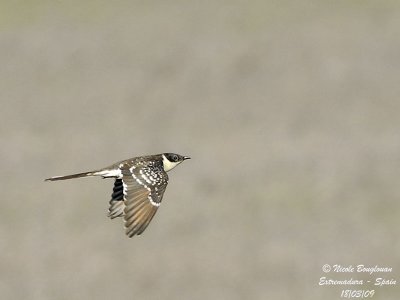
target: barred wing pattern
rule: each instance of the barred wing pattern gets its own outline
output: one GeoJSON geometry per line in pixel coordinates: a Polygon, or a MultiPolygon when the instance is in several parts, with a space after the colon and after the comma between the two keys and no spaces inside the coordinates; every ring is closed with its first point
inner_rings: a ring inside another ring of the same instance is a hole
{"type": "Polygon", "coordinates": [[[110,206],[109,207],[109,211],[108,216],[112,219],[123,216],[124,214],[125,205],[124,203],[123,184],[122,179],[116,179],[114,184],[113,191],[111,198],[109,202],[110,206]]]}

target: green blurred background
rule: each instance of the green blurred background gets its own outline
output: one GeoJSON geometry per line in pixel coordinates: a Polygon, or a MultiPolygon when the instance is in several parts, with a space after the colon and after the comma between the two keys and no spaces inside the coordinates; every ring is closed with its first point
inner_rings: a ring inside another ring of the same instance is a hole
{"type": "MultiPolygon", "coordinates": [[[[399,226],[400,168],[400,1],[181,1],[1,1],[0,6],[0,146],[2,197],[0,204],[0,299],[339,299],[341,290],[361,287],[319,286],[319,277],[372,280],[376,277],[399,279],[400,257],[399,226]],[[129,239],[124,234],[122,220],[109,220],[106,215],[113,182],[94,178],[52,183],[43,182],[44,178],[98,168],[129,157],[170,151],[194,158],[170,173],[170,183],[156,217],[142,236],[129,239]],[[394,268],[390,274],[324,274],[321,269],[324,264],[387,266],[394,268]]],[[[377,290],[373,299],[400,299],[399,286],[380,287],[366,284],[361,288],[377,290]]]]}

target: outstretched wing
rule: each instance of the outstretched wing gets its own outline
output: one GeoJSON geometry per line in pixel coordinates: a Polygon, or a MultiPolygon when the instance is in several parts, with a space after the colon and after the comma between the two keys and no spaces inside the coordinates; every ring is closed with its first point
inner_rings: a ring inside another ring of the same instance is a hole
{"type": "Polygon", "coordinates": [[[124,210],[124,214],[126,233],[129,237],[133,237],[135,235],[140,235],[146,228],[154,216],[160,204],[168,182],[168,176],[161,166],[153,165],[143,165],[135,167],[130,167],[125,164],[122,168],[122,177],[124,201],[125,206],[124,210]]]}

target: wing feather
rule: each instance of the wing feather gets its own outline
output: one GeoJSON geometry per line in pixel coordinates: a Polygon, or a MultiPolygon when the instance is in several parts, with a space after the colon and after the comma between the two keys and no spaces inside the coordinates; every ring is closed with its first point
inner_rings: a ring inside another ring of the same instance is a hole
{"type": "Polygon", "coordinates": [[[109,202],[109,210],[108,216],[112,219],[114,218],[123,216],[125,207],[124,201],[123,188],[123,183],[121,179],[116,179],[114,183],[113,192],[111,196],[111,200],[109,202]]]}
{"type": "Polygon", "coordinates": [[[152,207],[148,207],[152,204],[149,204],[145,206],[135,215],[135,218],[126,222],[126,234],[130,237],[131,237],[136,234],[138,234],[139,230],[146,227],[149,223],[149,218],[153,216],[157,210],[157,208],[152,207]]]}
{"type": "Polygon", "coordinates": [[[125,222],[126,234],[130,237],[141,234],[147,227],[156,213],[161,201],[168,182],[168,176],[162,168],[156,168],[146,169],[146,166],[131,168],[127,165],[123,165],[121,169],[122,170],[123,196],[124,209],[123,214],[125,222]],[[151,172],[152,177],[156,176],[161,180],[155,181],[149,180],[148,172],[151,172]]]}

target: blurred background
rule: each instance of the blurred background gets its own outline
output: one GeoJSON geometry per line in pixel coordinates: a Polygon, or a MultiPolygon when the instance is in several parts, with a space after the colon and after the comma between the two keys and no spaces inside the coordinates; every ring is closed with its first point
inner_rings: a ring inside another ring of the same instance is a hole
{"type": "Polygon", "coordinates": [[[375,277],[399,280],[400,117],[400,3],[396,1],[200,1],[38,1],[4,1],[0,3],[0,147],[2,196],[0,203],[0,294],[3,299],[339,299],[342,289],[375,289],[374,299],[399,299],[399,286],[374,287],[375,277]],[[114,181],[91,178],[52,183],[43,182],[44,178],[95,169],[129,157],[175,151],[193,158],[172,171],[162,206],[143,235],[130,239],[125,236],[122,219],[109,220],[106,213],[114,181]],[[392,267],[394,272],[383,274],[338,274],[321,272],[324,264],[381,266],[392,267]],[[322,278],[372,280],[362,286],[318,286],[322,278]]]}

